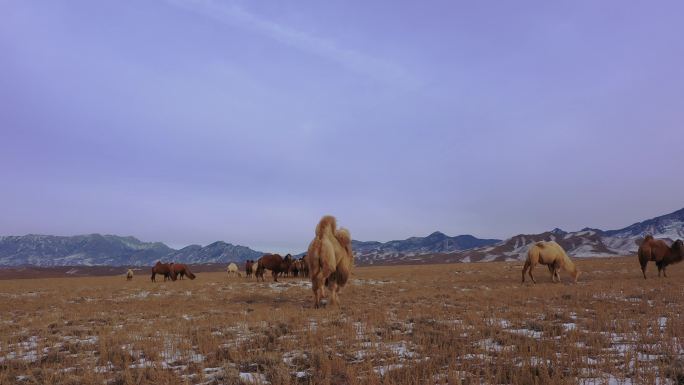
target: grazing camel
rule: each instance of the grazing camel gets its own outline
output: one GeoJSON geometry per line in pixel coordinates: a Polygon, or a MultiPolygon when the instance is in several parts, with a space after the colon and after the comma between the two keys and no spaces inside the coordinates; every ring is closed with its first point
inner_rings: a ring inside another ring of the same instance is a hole
{"type": "Polygon", "coordinates": [[[168,279],[175,281],[177,276],[173,268],[174,263],[166,264],[162,263],[158,261],[152,269],[151,281],[155,282],[155,278],[156,274],[160,274],[164,275],[164,282],[168,279]]]}
{"type": "Polygon", "coordinates": [[[182,280],[185,275],[193,281],[196,277],[189,269],[187,265],[183,264],[173,264],[173,270],[180,279],[182,280]]]}
{"type": "Polygon", "coordinates": [[[553,241],[548,242],[538,242],[530,247],[527,258],[522,271],[522,282],[525,283],[525,273],[528,272],[530,277],[535,284],[536,282],[532,274],[533,268],[538,264],[547,265],[548,269],[552,276],[552,282],[561,282],[559,270],[562,268],[570,274],[576,283],[580,273],[576,267],[559,244],[553,241]]]}
{"type": "Polygon", "coordinates": [[[126,277],[127,281],[129,281],[133,279],[133,276],[134,274],[132,269],[128,269],[127,274],[126,272],[126,277]]]}
{"type": "Polygon", "coordinates": [[[241,276],[238,266],[234,263],[230,263],[227,268],[227,271],[229,275],[237,276],[241,276]]]}
{"type": "Polygon", "coordinates": [[[646,268],[649,261],[654,261],[658,269],[658,277],[660,277],[662,272],[664,277],[667,277],[666,272],[666,268],[668,265],[680,262],[684,259],[684,246],[682,240],[677,240],[669,247],[663,240],[655,239],[651,235],[647,235],[641,244],[638,250],[638,257],[644,279],[646,279],[646,268]]]}

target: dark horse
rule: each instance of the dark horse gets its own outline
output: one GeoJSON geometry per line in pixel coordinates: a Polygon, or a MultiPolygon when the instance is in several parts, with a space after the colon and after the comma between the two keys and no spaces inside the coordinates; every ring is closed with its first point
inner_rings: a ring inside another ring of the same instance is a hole
{"type": "Polygon", "coordinates": [[[644,278],[646,280],[646,276],[645,272],[648,261],[655,261],[658,271],[658,276],[660,277],[662,271],[664,277],[667,277],[666,272],[666,268],[668,265],[680,262],[684,259],[684,245],[682,240],[677,240],[669,247],[663,240],[655,239],[650,235],[647,235],[641,244],[638,250],[638,256],[644,278]]]}
{"type": "Polygon", "coordinates": [[[175,263],[177,264],[172,264],[173,268],[172,268],[174,273],[182,280],[185,275],[193,281],[196,277],[189,269],[185,264],[179,264],[175,263]]]}
{"type": "Polygon", "coordinates": [[[280,273],[283,273],[289,271],[292,260],[289,254],[284,258],[277,254],[266,254],[260,258],[257,262],[257,270],[256,274],[257,278],[260,277],[264,280],[263,276],[265,268],[271,270],[274,282],[277,282],[277,278],[280,273]]]}
{"type": "Polygon", "coordinates": [[[165,282],[168,278],[175,282],[176,278],[176,273],[173,268],[174,263],[166,264],[162,263],[158,261],[152,269],[151,281],[155,282],[155,275],[160,274],[164,275],[164,280],[165,282]]]}

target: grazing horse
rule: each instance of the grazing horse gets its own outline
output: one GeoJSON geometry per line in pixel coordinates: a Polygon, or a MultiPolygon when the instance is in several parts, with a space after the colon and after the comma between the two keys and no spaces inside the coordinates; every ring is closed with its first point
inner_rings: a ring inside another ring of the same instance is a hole
{"type": "Polygon", "coordinates": [[[126,277],[127,281],[129,281],[133,279],[133,274],[134,274],[132,269],[128,269],[127,274],[126,272],[126,277]]]}
{"type": "Polygon", "coordinates": [[[532,274],[533,268],[538,264],[547,265],[552,276],[552,282],[561,282],[560,277],[560,269],[562,268],[570,274],[576,283],[580,273],[576,267],[559,244],[553,241],[547,242],[538,242],[531,247],[528,252],[528,256],[522,271],[522,282],[525,283],[525,274],[529,269],[529,276],[535,284],[536,282],[532,274]]]}
{"type": "Polygon", "coordinates": [[[193,281],[196,277],[189,269],[185,264],[173,264],[173,270],[177,275],[182,280],[185,275],[193,281]]]}
{"type": "Polygon", "coordinates": [[[227,268],[227,271],[229,275],[234,275],[241,276],[240,272],[239,274],[239,269],[237,265],[234,263],[230,263],[227,268]]]}
{"type": "Polygon", "coordinates": [[[669,247],[663,240],[655,239],[651,235],[647,235],[641,244],[638,250],[638,256],[644,279],[646,279],[646,275],[645,272],[648,261],[654,261],[658,269],[658,275],[660,278],[662,272],[664,277],[667,277],[666,272],[666,268],[668,265],[680,262],[684,259],[684,246],[682,240],[677,240],[669,247]]]}
{"type": "Polygon", "coordinates": [[[175,282],[176,278],[176,274],[173,268],[173,263],[168,264],[162,263],[159,260],[152,269],[151,281],[155,282],[155,275],[160,274],[164,275],[164,281],[170,279],[175,282]]]}
{"type": "Polygon", "coordinates": [[[277,254],[267,254],[259,258],[257,262],[257,273],[256,271],[257,278],[260,277],[263,279],[264,269],[270,269],[275,283],[277,282],[277,278],[280,273],[284,273],[288,271],[292,262],[291,256],[289,254],[284,258],[277,254]]]}
{"type": "Polygon", "coordinates": [[[253,274],[253,270],[254,262],[253,260],[247,260],[245,263],[246,278],[250,278],[253,274]]]}
{"type": "Polygon", "coordinates": [[[339,304],[338,297],[339,293],[348,280],[353,264],[353,256],[350,232],[345,228],[336,229],[336,219],[332,216],[324,216],[316,226],[315,237],[309,245],[307,255],[308,270],[311,276],[312,288],[314,295],[314,307],[319,308],[321,299],[324,295],[324,285],[331,293],[331,304],[335,305],[339,304]]]}

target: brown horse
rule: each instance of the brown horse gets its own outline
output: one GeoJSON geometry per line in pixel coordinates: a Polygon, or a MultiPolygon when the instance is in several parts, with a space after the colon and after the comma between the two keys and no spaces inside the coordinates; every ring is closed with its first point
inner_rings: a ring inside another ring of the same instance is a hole
{"type": "Polygon", "coordinates": [[[173,264],[173,270],[176,275],[182,280],[185,275],[193,281],[196,277],[189,269],[185,264],[173,264]]]}
{"type": "Polygon", "coordinates": [[[257,264],[257,270],[256,274],[257,278],[260,277],[263,279],[264,269],[270,269],[275,283],[277,282],[277,278],[280,273],[284,273],[288,271],[292,262],[292,260],[289,254],[284,258],[277,254],[267,254],[258,259],[257,264]]]}
{"type": "Polygon", "coordinates": [[[651,235],[647,235],[641,244],[638,250],[638,256],[644,279],[646,279],[645,271],[649,261],[654,261],[658,269],[658,275],[660,278],[662,272],[664,277],[667,277],[666,272],[666,268],[668,265],[680,262],[684,259],[684,246],[682,240],[676,240],[670,247],[663,240],[655,239],[651,235]]]}
{"type": "Polygon", "coordinates": [[[152,269],[151,281],[155,282],[155,275],[160,274],[164,275],[164,282],[168,279],[175,281],[177,276],[173,268],[174,264],[172,263],[168,264],[162,263],[159,260],[152,269]]]}
{"type": "Polygon", "coordinates": [[[307,256],[308,268],[312,282],[312,289],[314,293],[314,305],[317,309],[324,294],[324,288],[326,285],[331,293],[331,304],[337,305],[339,293],[348,280],[353,264],[353,256],[350,232],[344,228],[336,229],[336,219],[332,216],[324,216],[316,227],[315,236],[308,248],[307,256]]]}

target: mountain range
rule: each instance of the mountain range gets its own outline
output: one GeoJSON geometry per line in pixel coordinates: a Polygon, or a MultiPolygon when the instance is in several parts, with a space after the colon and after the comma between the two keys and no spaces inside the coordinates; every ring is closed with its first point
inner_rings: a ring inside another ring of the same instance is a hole
{"type": "MultiPolygon", "coordinates": [[[[684,208],[672,213],[636,223],[618,230],[602,230],[588,227],[571,233],[557,228],[540,234],[520,234],[504,240],[477,238],[471,235],[448,236],[438,231],[426,236],[383,242],[354,240],[352,245],[355,256],[355,263],[360,265],[379,264],[466,262],[513,260],[521,260],[532,243],[544,240],[555,240],[573,257],[590,257],[634,254],[638,248],[637,244],[647,233],[670,241],[684,237],[684,208]]],[[[192,245],[177,250],[159,242],[143,242],[134,237],[96,234],[70,236],[30,235],[21,236],[0,236],[0,266],[32,265],[37,266],[148,266],[159,260],[198,264],[235,262],[240,263],[248,259],[256,259],[265,253],[247,247],[219,241],[206,246],[192,245]]]]}
{"type": "Polygon", "coordinates": [[[596,257],[632,255],[636,253],[638,245],[645,235],[650,234],[657,238],[672,241],[676,239],[684,239],[684,208],[675,212],[636,223],[621,229],[606,231],[594,228],[585,228],[579,231],[568,232],[558,228],[538,234],[519,234],[505,240],[491,243],[477,247],[460,250],[425,253],[421,255],[393,250],[387,250],[381,253],[359,249],[355,249],[356,261],[359,264],[439,263],[468,262],[503,261],[517,261],[525,259],[527,251],[531,244],[541,241],[548,241],[553,240],[559,243],[571,257],[596,257]]]}

